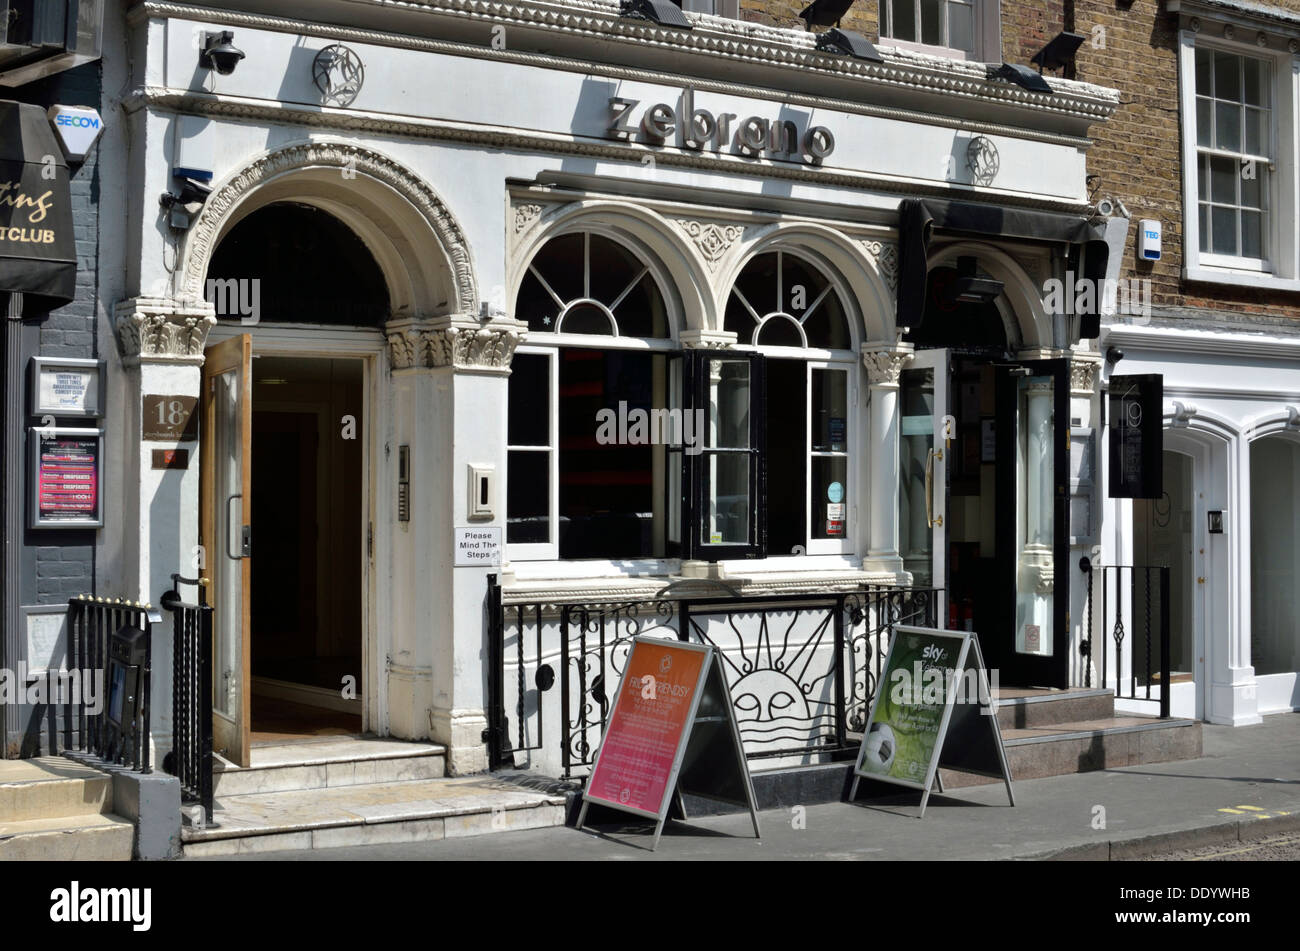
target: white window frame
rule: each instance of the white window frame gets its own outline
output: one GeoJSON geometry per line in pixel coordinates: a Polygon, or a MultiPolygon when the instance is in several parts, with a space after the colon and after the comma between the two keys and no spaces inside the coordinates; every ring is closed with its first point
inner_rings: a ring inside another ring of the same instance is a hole
{"type": "Polygon", "coordinates": [[[739,0],[680,0],[680,5],[683,11],[717,16],[726,18],[739,19],[739,0]]]}
{"type": "Polygon", "coordinates": [[[955,58],[978,62],[1001,61],[1000,0],[971,0],[974,11],[973,37],[974,49],[969,51],[894,38],[884,33],[886,18],[886,6],[892,0],[877,0],[878,31],[879,45],[896,47],[948,58],[955,58]]]}
{"type": "Polygon", "coordinates": [[[1300,59],[1289,53],[1205,35],[1208,24],[1198,33],[1186,28],[1179,33],[1180,115],[1182,126],[1183,208],[1183,274],[1184,280],[1280,290],[1300,290],[1300,267],[1296,256],[1300,245],[1300,184],[1297,180],[1297,133],[1296,108],[1300,98],[1300,59]],[[1214,50],[1271,61],[1271,91],[1270,151],[1274,158],[1269,170],[1265,199],[1264,259],[1230,257],[1200,251],[1199,195],[1200,155],[1197,124],[1195,56],[1197,48],[1214,50]]]}

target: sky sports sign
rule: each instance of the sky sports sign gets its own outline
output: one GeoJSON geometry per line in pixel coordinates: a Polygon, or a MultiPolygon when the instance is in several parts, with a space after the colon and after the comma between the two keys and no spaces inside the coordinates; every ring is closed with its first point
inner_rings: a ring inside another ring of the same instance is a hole
{"type": "Polygon", "coordinates": [[[781,106],[781,116],[771,117],[712,111],[696,107],[693,88],[684,88],[675,104],[616,97],[609,98],[609,119],[606,131],[608,137],[628,142],[637,141],[653,146],[662,146],[671,142],[679,148],[695,151],[729,151],[747,158],[766,158],[783,161],[797,161],[816,166],[821,164],[835,149],[835,138],[827,127],[809,124],[803,114],[790,112],[789,107],[781,106]]]}

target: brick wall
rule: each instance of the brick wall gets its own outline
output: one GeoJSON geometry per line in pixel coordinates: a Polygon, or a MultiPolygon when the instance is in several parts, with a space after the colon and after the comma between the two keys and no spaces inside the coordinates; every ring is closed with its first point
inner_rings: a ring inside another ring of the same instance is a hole
{"type": "MultiPolygon", "coordinates": [[[[1163,0],[1136,0],[1125,9],[1112,0],[1001,0],[1002,57],[1009,62],[1026,64],[1044,44],[1065,27],[1088,37],[1078,54],[1074,78],[1120,90],[1122,103],[1113,119],[1093,127],[1094,144],[1087,157],[1096,197],[1113,196],[1123,201],[1134,219],[1151,218],[1163,222],[1162,260],[1153,264],[1136,260],[1136,223],[1131,227],[1121,276],[1151,280],[1153,305],[1212,309],[1279,320],[1300,320],[1300,294],[1241,290],[1221,285],[1183,282],[1182,171],[1178,104],[1177,17],[1164,11],[1163,0]]],[[[805,3],[786,0],[741,0],[742,19],[785,27],[803,27],[796,15],[805,3]]],[[[877,40],[879,0],[857,0],[842,24],[877,40]]],[[[1271,0],[1270,5],[1300,14],[1300,0],[1271,0]]]]}

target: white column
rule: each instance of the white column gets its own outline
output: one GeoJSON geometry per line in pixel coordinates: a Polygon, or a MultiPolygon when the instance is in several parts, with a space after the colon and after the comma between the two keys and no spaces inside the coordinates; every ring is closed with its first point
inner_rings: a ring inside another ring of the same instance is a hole
{"type": "Polygon", "coordinates": [[[1020,559],[1018,606],[1016,622],[1016,650],[1045,656],[1053,653],[1052,608],[1054,592],[1053,535],[1054,460],[1053,449],[1053,385],[1049,382],[1034,382],[1025,387],[1026,404],[1022,417],[1017,407],[1017,414],[1025,426],[1024,456],[1019,465],[1023,472],[1023,482],[1017,488],[1017,504],[1025,519],[1025,531],[1020,559]],[[1030,624],[1038,629],[1038,644],[1034,647],[1026,641],[1030,624]]]}
{"type": "MultiPolygon", "coordinates": [[[[199,456],[197,441],[144,441],[141,422],[145,395],[192,397],[198,414],[204,348],[209,330],[216,322],[212,306],[204,302],[182,302],[168,299],[134,298],[117,304],[115,325],[123,369],[113,389],[106,424],[107,455],[121,464],[105,467],[105,480],[121,478],[120,484],[105,484],[106,535],[120,540],[122,548],[115,558],[106,558],[98,587],[104,593],[158,606],[160,596],[171,588],[171,573],[201,577],[206,561],[198,552],[199,456]],[[189,452],[186,469],[153,469],[153,450],[175,448],[189,452]]],[[[163,611],[161,623],[155,623],[152,650],[151,735],[158,764],[172,745],[172,618],[163,611]]],[[[180,593],[188,602],[198,600],[194,587],[183,587],[180,593]]]]}
{"type": "Polygon", "coordinates": [[[913,355],[910,348],[870,345],[863,346],[862,357],[867,371],[869,398],[866,450],[869,484],[868,544],[863,566],[864,571],[888,573],[897,578],[903,574],[904,566],[899,551],[898,513],[899,445],[899,384],[902,371],[913,355]]]}
{"type": "Polygon", "coordinates": [[[502,574],[503,565],[454,566],[454,539],[457,526],[495,527],[505,539],[504,479],[509,365],[527,325],[510,319],[456,315],[388,324],[387,331],[398,388],[397,429],[402,444],[411,446],[411,521],[399,527],[394,555],[394,597],[399,607],[388,670],[391,730],[397,736],[416,738],[428,736],[447,747],[447,772],[457,776],[487,769],[487,755],[482,733],[486,727],[487,628],[484,607],[489,574],[502,574]],[[469,466],[493,466],[497,489],[492,519],[471,522],[468,518],[469,466]]]}

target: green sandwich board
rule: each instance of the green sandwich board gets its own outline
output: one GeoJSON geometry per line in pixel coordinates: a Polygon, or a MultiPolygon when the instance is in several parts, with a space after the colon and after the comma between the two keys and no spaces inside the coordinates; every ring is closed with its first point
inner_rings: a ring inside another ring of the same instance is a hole
{"type": "Polygon", "coordinates": [[[1005,781],[1011,805],[1015,806],[1010,773],[979,646],[974,633],[899,625],[889,648],[857,759],[849,801],[854,801],[862,777],[922,790],[920,817],[924,814],[931,788],[936,783],[943,792],[937,769],[942,768],[996,777],[1005,781]]]}

